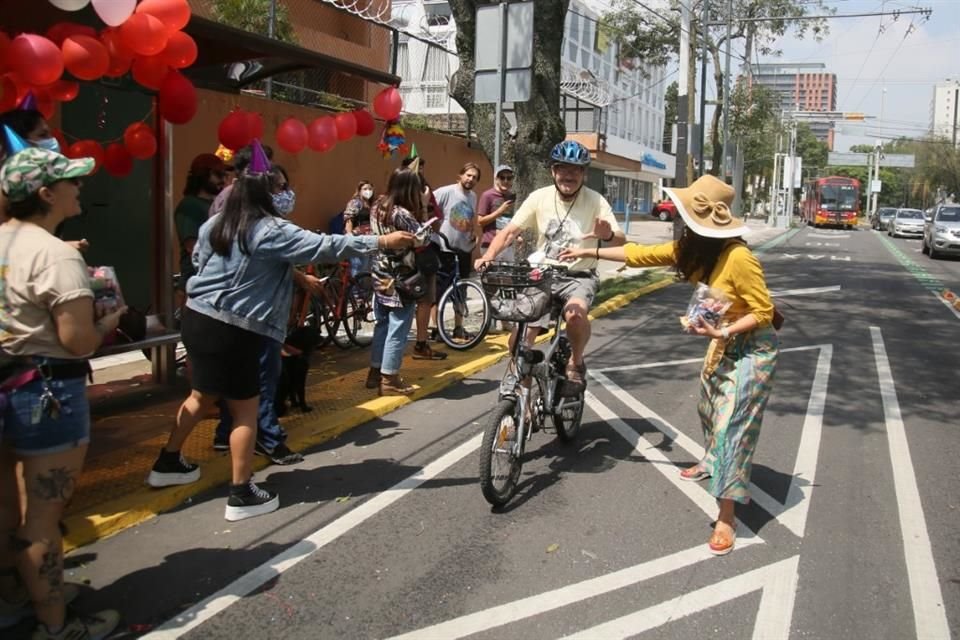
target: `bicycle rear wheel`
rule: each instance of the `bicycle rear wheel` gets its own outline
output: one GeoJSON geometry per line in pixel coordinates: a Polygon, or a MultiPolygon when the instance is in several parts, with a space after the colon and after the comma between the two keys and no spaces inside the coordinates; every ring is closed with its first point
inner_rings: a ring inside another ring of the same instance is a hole
{"type": "Polygon", "coordinates": [[[328,328],[326,320],[328,313],[325,303],[319,297],[313,297],[310,302],[309,312],[305,319],[305,325],[311,328],[315,333],[317,337],[317,348],[324,346],[330,342],[332,337],[328,328]]]}
{"type": "Polygon", "coordinates": [[[372,343],[375,323],[372,281],[369,275],[361,274],[349,288],[345,302],[344,316],[342,322],[348,336],[352,343],[360,347],[366,347],[372,343]]]}
{"type": "Polygon", "coordinates": [[[475,282],[468,280],[460,280],[444,292],[438,305],[438,329],[440,337],[447,346],[455,350],[468,350],[481,342],[488,332],[491,318],[489,302],[481,286],[475,282]],[[461,317],[461,326],[457,327],[457,315],[461,317]]]}
{"type": "Polygon", "coordinates": [[[518,417],[518,403],[512,399],[505,399],[500,401],[490,418],[485,429],[480,450],[479,469],[480,486],[485,499],[495,507],[504,506],[516,492],[522,466],[521,458],[524,446],[523,442],[515,443],[519,432],[518,417]]]}

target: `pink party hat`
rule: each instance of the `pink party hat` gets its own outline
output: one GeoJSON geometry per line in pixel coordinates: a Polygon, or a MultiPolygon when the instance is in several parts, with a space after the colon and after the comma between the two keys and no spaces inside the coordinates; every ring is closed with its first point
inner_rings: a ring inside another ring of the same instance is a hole
{"type": "Polygon", "coordinates": [[[36,111],[38,108],[36,98],[32,90],[28,90],[26,94],[18,107],[19,110],[32,110],[36,111]]]}
{"type": "Polygon", "coordinates": [[[271,164],[264,151],[259,139],[254,138],[251,144],[251,160],[247,170],[250,173],[268,173],[271,169],[271,164]]]}
{"type": "Polygon", "coordinates": [[[9,155],[15,154],[31,146],[19,135],[7,125],[3,125],[3,130],[7,144],[7,151],[9,155]]]}

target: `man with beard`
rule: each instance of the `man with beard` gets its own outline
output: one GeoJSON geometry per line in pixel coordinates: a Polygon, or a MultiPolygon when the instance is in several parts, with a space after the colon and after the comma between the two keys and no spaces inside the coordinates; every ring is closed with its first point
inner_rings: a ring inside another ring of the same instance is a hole
{"type": "MultiPolygon", "coordinates": [[[[461,279],[469,277],[473,269],[473,261],[480,256],[479,246],[482,230],[477,213],[477,194],[473,191],[481,176],[479,165],[468,161],[461,169],[456,183],[435,190],[436,200],[443,212],[444,216],[440,231],[447,239],[454,254],[444,252],[441,256],[445,271],[449,273],[453,271],[455,261],[459,266],[459,275],[461,279]]],[[[472,338],[463,328],[461,315],[456,314],[455,319],[454,340],[468,340],[472,338]]],[[[438,301],[444,291],[451,283],[438,283],[438,301]]]]}
{"type": "MultiPolygon", "coordinates": [[[[591,159],[590,152],[578,142],[566,139],[551,150],[550,161],[553,185],[537,190],[529,195],[507,226],[498,232],[482,257],[476,261],[477,270],[494,260],[525,230],[532,230],[537,243],[536,249],[546,258],[556,260],[568,248],[590,248],[598,251],[601,246],[622,246],[625,242],[625,235],[619,228],[607,201],[601,194],[584,185],[591,159]]],[[[595,255],[570,262],[566,274],[553,276],[552,295],[563,303],[563,315],[572,352],[566,367],[566,381],[562,393],[573,396],[582,392],[586,384],[586,367],[583,356],[591,331],[588,314],[599,284],[597,269],[598,260],[595,255]]],[[[508,372],[501,391],[513,392],[512,372],[508,372]]],[[[528,326],[526,341],[531,344],[538,331],[537,327],[528,326]]]]}
{"type": "Polygon", "coordinates": [[[213,154],[206,153],[196,156],[192,161],[183,193],[184,197],[177,206],[174,213],[175,223],[180,245],[180,261],[181,287],[185,288],[188,278],[194,274],[192,255],[201,225],[207,221],[211,205],[224,186],[226,166],[220,158],[213,154]]]}

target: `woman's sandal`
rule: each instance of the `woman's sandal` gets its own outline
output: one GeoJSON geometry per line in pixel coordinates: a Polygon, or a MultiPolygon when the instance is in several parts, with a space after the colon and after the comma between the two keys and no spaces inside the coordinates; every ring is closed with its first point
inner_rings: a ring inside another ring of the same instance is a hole
{"type": "Polygon", "coordinates": [[[715,529],[709,540],[708,545],[709,551],[716,556],[723,556],[729,554],[734,548],[736,541],[736,530],[732,528],[729,536],[720,533],[715,529]]]}
{"type": "Polygon", "coordinates": [[[697,482],[701,481],[710,477],[710,475],[703,467],[698,464],[696,464],[681,471],[679,475],[682,480],[697,482]]]}

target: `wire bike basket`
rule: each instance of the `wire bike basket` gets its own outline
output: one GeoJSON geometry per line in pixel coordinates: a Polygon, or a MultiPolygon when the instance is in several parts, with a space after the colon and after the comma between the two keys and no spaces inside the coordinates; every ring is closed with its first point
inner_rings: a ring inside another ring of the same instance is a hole
{"type": "Polygon", "coordinates": [[[553,274],[552,269],[507,263],[492,263],[481,273],[481,282],[489,301],[492,317],[500,321],[521,322],[533,322],[538,320],[549,312],[551,303],[551,289],[553,274]]]}

